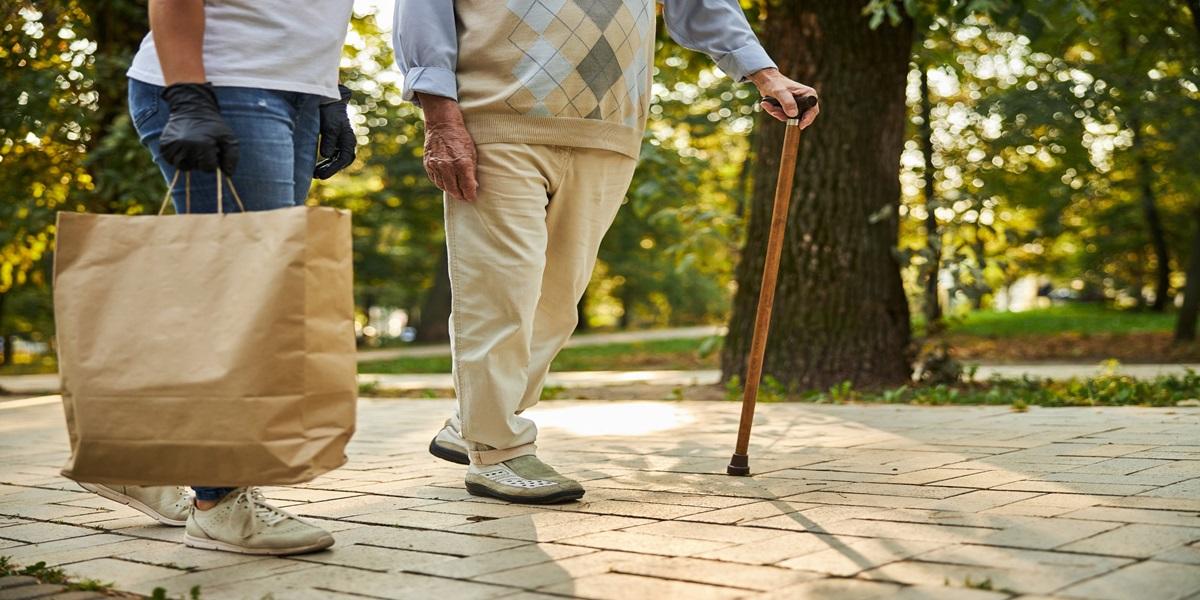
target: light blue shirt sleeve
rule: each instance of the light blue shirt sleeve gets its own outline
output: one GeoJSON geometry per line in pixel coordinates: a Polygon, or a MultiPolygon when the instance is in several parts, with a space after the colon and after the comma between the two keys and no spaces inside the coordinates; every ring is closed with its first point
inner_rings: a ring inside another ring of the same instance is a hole
{"type": "Polygon", "coordinates": [[[416,102],[416,92],[445,97],[458,100],[458,92],[456,76],[458,49],[457,28],[453,0],[397,0],[394,13],[393,38],[395,61],[404,76],[403,99],[416,102]]]}
{"type": "Polygon", "coordinates": [[[664,8],[664,20],[669,33],[675,41],[686,48],[707,54],[715,61],[720,69],[736,80],[743,81],[751,74],[763,69],[777,67],[760,43],[737,0],[660,0],[664,8]]]}

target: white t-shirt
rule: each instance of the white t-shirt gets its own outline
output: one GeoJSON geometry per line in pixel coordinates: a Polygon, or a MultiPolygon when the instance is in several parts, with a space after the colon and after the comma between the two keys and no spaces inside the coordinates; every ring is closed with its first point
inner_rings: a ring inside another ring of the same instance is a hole
{"type": "MultiPolygon", "coordinates": [[[[352,11],[353,0],[205,0],[204,65],[208,80],[216,86],[249,87],[306,93],[337,99],[338,68],[352,11]]],[[[130,78],[157,85],[165,85],[152,35],[147,34],[127,73],[130,78]]]]}

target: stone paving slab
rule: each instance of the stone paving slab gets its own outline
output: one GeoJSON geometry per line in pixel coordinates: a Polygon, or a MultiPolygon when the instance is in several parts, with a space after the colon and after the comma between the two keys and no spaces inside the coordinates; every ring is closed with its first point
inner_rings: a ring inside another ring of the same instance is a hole
{"type": "Polygon", "coordinates": [[[462,468],[428,457],[424,447],[453,405],[444,400],[364,400],[349,465],[302,486],[263,489],[269,498],[333,531],[339,543],[329,551],[301,557],[263,558],[183,548],[180,530],[161,527],[130,509],[90,495],[57,474],[67,455],[61,407],[43,402],[0,411],[0,555],[21,566],[43,561],[78,577],[111,581],[122,591],[147,595],[160,586],[177,598],[198,584],[205,600],[344,598],[500,599],[615,598],[1016,599],[1200,599],[1200,409],[1038,408],[1019,414],[1002,407],[836,406],[767,403],[759,407],[751,458],[754,478],[731,478],[723,474],[737,427],[738,405],[720,402],[547,402],[529,413],[541,424],[543,458],[585,481],[589,492],[582,503],[544,507],[517,506],[470,496],[462,487],[462,468]]]}

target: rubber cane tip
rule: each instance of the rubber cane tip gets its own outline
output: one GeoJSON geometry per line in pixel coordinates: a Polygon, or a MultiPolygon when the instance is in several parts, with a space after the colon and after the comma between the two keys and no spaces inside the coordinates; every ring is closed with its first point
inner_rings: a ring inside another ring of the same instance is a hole
{"type": "Polygon", "coordinates": [[[730,463],[727,468],[727,474],[733,476],[747,476],[750,474],[749,459],[748,455],[735,453],[731,457],[730,463]]]}

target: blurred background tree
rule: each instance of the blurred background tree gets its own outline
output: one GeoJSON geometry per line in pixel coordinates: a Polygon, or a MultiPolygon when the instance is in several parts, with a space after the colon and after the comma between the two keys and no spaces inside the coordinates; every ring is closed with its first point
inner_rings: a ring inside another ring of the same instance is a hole
{"type": "MultiPolygon", "coordinates": [[[[1176,338],[1193,339],[1200,300],[1200,176],[1194,166],[1200,140],[1200,0],[859,0],[852,2],[742,0],[768,48],[789,75],[818,87],[824,98],[822,119],[804,138],[767,368],[779,380],[802,388],[824,388],[848,379],[862,386],[906,381],[918,353],[912,336],[952,327],[962,316],[1022,309],[1054,302],[1092,302],[1113,309],[1159,311],[1176,320],[1176,338]]],[[[708,58],[679,48],[660,27],[650,123],[636,180],[604,246],[581,312],[581,327],[603,330],[729,323],[721,365],[727,377],[740,374],[749,338],[783,127],[759,114],[753,88],[724,78],[708,58]]],[[[126,112],[124,70],[146,31],[145,3],[133,0],[43,0],[6,3],[0,33],[0,191],[0,332],[5,366],[20,361],[15,349],[52,350],[50,286],[55,211],[145,213],[160,197],[164,185],[137,141],[126,112]]],[[[444,341],[450,304],[441,218],[442,198],[421,169],[423,130],[419,109],[403,101],[390,49],[390,1],[358,2],[342,65],[342,78],[354,91],[354,121],[360,137],[360,159],[347,173],[314,187],[313,199],[354,213],[356,293],[363,344],[397,344],[396,333],[422,341],[444,341]]]]}

